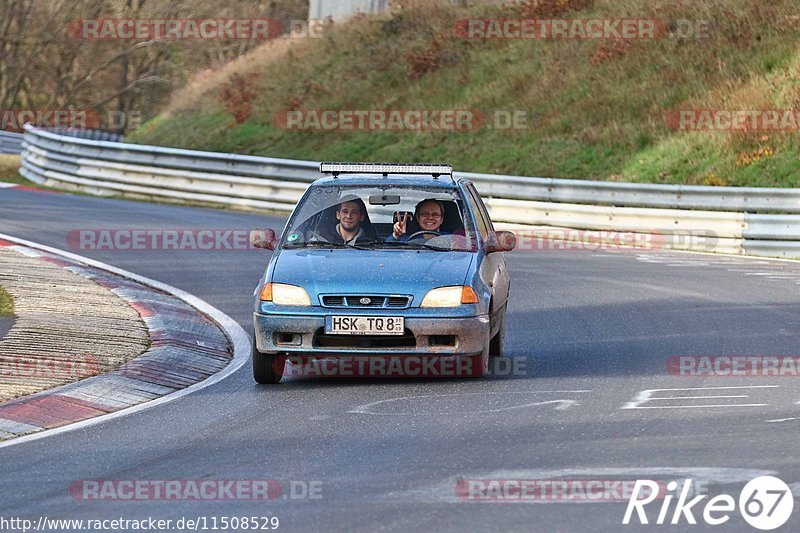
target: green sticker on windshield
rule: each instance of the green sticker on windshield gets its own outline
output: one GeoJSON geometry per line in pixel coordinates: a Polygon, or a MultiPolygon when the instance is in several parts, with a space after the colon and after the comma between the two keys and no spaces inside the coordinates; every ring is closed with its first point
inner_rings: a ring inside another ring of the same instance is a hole
{"type": "Polygon", "coordinates": [[[295,233],[290,235],[289,235],[287,239],[289,242],[293,242],[299,239],[300,238],[300,234],[295,233]]]}

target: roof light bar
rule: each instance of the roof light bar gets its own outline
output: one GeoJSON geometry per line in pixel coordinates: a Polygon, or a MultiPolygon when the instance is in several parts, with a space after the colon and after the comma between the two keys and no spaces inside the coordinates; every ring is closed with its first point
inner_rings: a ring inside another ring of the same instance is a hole
{"type": "Polygon", "coordinates": [[[423,164],[364,163],[320,163],[320,173],[335,174],[354,173],[363,174],[413,174],[436,175],[452,175],[453,170],[452,165],[423,164]]]}

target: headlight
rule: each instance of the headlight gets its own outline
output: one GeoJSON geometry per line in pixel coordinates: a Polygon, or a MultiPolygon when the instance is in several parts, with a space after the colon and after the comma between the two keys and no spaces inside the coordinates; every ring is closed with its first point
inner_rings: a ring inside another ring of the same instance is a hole
{"type": "Polygon", "coordinates": [[[260,294],[260,301],[271,301],[276,305],[299,306],[310,306],[311,304],[308,294],[302,287],[278,283],[267,283],[263,288],[260,294]]]}
{"type": "Polygon", "coordinates": [[[449,287],[442,287],[434,289],[428,292],[421,303],[421,307],[425,308],[442,307],[456,307],[462,304],[468,304],[477,303],[478,299],[474,290],[468,286],[451,286],[449,287]]]}

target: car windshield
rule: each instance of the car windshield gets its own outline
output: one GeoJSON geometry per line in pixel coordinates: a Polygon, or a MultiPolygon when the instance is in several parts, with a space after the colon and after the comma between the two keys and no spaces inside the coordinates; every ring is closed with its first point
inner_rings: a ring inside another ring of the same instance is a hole
{"type": "Polygon", "coordinates": [[[313,186],[296,209],[283,236],[281,245],[286,248],[317,247],[348,247],[358,249],[420,249],[444,252],[453,251],[475,251],[476,237],[473,224],[459,190],[434,187],[396,185],[380,186],[333,185],[313,186]],[[397,221],[402,222],[400,234],[394,231],[397,221]]]}

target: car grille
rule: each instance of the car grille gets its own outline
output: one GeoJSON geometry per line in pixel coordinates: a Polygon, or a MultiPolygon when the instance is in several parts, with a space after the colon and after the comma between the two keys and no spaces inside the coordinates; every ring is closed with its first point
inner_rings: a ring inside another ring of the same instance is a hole
{"type": "Polygon", "coordinates": [[[313,343],[316,348],[343,348],[347,349],[412,348],[416,346],[416,339],[413,333],[406,329],[402,336],[347,335],[338,335],[326,334],[321,327],[314,335],[313,343]]]}
{"type": "Polygon", "coordinates": [[[321,299],[323,307],[336,308],[357,308],[361,309],[376,308],[404,309],[409,307],[412,297],[403,295],[393,295],[389,296],[383,295],[322,295],[321,299]],[[362,303],[361,299],[368,299],[370,303],[362,303]]]}

